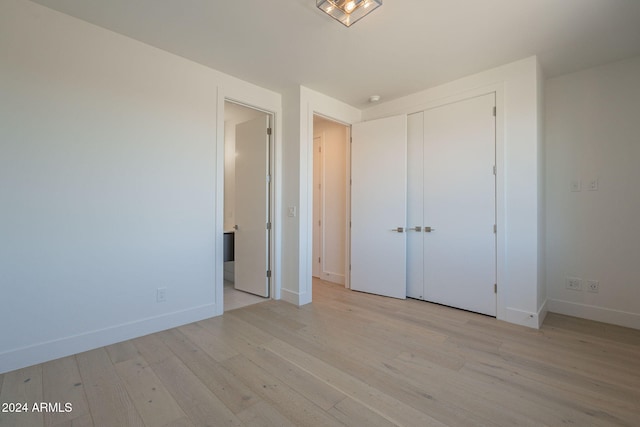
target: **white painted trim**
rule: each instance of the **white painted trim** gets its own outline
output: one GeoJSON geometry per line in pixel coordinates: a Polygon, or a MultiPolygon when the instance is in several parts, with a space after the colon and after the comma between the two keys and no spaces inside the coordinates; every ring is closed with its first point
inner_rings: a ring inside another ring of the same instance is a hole
{"type": "Polygon", "coordinates": [[[554,299],[548,299],[548,304],[549,312],[587,319],[636,329],[640,329],[640,314],[611,309],[584,304],[554,299]]]}
{"type": "Polygon", "coordinates": [[[301,86],[300,91],[300,166],[299,175],[300,179],[299,198],[300,213],[299,220],[299,268],[298,275],[299,291],[298,306],[312,302],[312,259],[313,253],[312,248],[313,244],[312,239],[313,203],[312,191],[313,181],[313,157],[308,154],[313,152],[313,115],[316,114],[348,126],[361,121],[362,114],[360,110],[322,94],[301,86]]]}
{"type": "Polygon", "coordinates": [[[330,282],[342,285],[345,285],[345,276],[341,274],[330,272],[324,271],[323,270],[321,279],[330,282]]]}
{"type": "Polygon", "coordinates": [[[292,291],[288,289],[283,288],[281,291],[281,295],[283,300],[292,304],[296,305],[300,305],[299,303],[300,297],[299,299],[300,294],[298,292],[292,291]]]}
{"type": "Polygon", "coordinates": [[[545,300],[544,302],[538,311],[538,329],[541,327],[548,313],[548,300],[545,300]]]}
{"type": "Polygon", "coordinates": [[[350,225],[351,221],[351,126],[346,126],[346,155],[345,159],[346,167],[346,179],[345,183],[346,187],[346,195],[345,193],[346,201],[345,206],[346,210],[345,217],[346,222],[345,243],[345,265],[344,284],[345,288],[350,289],[351,285],[350,280],[351,250],[351,229],[350,225]]]}
{"type": "Polygon", "coordinates": [[[512,308],[507,307],[505,311],[506,315],[504,319],[499,319],[507,322],[516,324],[536,329],[538,329],[540,322],[538,313],[528,312],[512,308]]]}
{"type": "Polygon", "coordinates": [[[16,349],[0,354],[0,374],[29,366],[64,357],[131,339],[168,329],[210,318],[218,309],[213,303],[202,306],[134,321],[106,328],[24,347],[16,349]]]}
{"type": "Polygon", "coordinates": [[[272,299],[281,299],[282,273],[282,177],[283,170],[282,159],[282,139],[281,135],[282,123],[282,109],[281,96],[244,82],[239,83],[235,81],[230,83],[228,87],[220,85],[217,89],[217,119],[216,154],[216,182],[215,247],[216,260],[215,293],[216,315],[222,315],[224,311],[223,303],[224,297],[223,239],[224,235],[224,101],[235,102],[264,112],[271,115],[270,123],[272,128],[272,146],[271,150],[272,162],[271,168],[272,176],[272,190],[271,213],[272,223],[271,262],[272,276],[270,294],[272,299]]]}

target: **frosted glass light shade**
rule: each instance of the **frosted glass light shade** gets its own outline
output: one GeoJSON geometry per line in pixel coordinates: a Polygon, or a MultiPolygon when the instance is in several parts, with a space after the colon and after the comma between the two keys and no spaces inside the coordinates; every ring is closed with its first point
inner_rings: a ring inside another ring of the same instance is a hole
{"type": "Polygon", "coordinates": [[[377,8],[382,5],[382,0],[316,0],[317,7],[332,17],[348,27],[356,22],[377,8]]]}

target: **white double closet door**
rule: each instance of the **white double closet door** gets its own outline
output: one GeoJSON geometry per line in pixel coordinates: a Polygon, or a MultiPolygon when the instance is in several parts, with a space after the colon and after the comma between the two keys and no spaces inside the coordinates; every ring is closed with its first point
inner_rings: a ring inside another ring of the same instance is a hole
{"type": "Polygon", "coordinates": [[[410,297],[496,316],[496,297],[494,286],[496,282],[495,187],[495,97],[492,93],[409,115],[371,121],[353,126],[352,161],[352,262],[351,279],[352,289],[399,298],[410,297]]]}

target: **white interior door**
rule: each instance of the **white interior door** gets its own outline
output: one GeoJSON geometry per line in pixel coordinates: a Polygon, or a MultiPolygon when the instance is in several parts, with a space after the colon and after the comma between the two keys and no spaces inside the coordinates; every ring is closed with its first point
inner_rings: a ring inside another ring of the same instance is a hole
{"type": "Polygon", "coordinates": [[[319,278],[321,277],[321,258],[323,241],[322,236],[322,175],[322,168],[323,164],[322,159],[322,137],[316,136],[313,141],[313,200],[313,252],[312,275],[319,278]]]}
{"type": "Polygon", "coordinates": [[[351,174],[352,178],[351,201],[351,289],[398,298],[406,298],[406,235],[404,231],[406,218],[407,150],[407,117],[403,115],[356,124],[352,128],[352,163],[351,174]]]}
{"type": "Polygon", "coordinates": [[[267,227],[269,219],[269,184],[268,180],[269,170],[269,138],[267,131],[269,124],[269,116],[264,116],[236,125],[235,206],[236,223],[235,238],[235,289],[266,297],[269,295],[269,281],[267,277],[269,258],[269,237],[267,227]]]}
{"type": "Polygon", "coordinates": [[[423,234],[424,216],[424,154],[424,112],[408,115],[407,171],[408,178],[407,183],[407,291],[408,298],[424,299],[424,238],[423,234]]]}
{"type": "Polygon", "coordinates": [[[494,115],[495,97],[493,93],[424,111],[424,221],[423,226],[430,227],[432,231],[423,233],[424,243],[425,299],[431,301],[493,316],[496,316],[496,296],[493,289],[496,279],[496,236],[494,232],[495,218],[495,119],[494,115]]]}

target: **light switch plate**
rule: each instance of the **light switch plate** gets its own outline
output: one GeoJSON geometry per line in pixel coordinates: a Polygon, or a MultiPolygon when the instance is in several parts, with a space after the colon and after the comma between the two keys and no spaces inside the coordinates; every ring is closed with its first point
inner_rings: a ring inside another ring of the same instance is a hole
{"type": "Polygon", "coordinates": [[[579,192],[582,190],[581,185],[581,180],[572,180],[570,186],[571,192],[579,192]]]}

